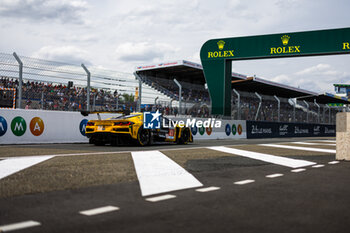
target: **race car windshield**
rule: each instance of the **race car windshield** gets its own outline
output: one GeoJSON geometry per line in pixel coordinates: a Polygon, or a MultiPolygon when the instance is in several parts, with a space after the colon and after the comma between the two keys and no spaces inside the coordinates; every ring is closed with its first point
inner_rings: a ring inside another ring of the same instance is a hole
{"type": "Polygon", "coordinates": [[[140,116],[142,114],[135,114],[133,115],[127,115],[116,117],[110,118],[113,119],[126,119],[137,116],[140,116]]]}

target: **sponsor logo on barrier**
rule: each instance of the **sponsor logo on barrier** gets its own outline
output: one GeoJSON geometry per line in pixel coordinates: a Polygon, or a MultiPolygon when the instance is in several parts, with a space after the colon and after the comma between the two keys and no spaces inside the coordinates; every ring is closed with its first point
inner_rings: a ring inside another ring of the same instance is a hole
{"type": "Polygon", "coordinates": [[[334,134],[335,133],[335,129],[330,129],[327,127],[325,127],[325,134],[334,134]]]}
{"type": "Polygon", "coordinates": [[[5,134],[7,131],[7,123],[5,119],[5,117],[4,119],[1,115],[0,118],[0,136],[6,135],[5,134]]]}
{"type": "Polygon", "coordinates": [[[237,131],[237,128],[235,124],[233,124],[232,127],[232,134],[235,135],[236,135],[237,131]]]}
{"type": "Polygon", "coordinates": [[[18,136],[22,136],[26,131],[26,127],[27,128],[26,122],[22,117],[18,116],[14,118],[11,123],[11,129],[14,135],[18,136]]]}
{"type": "Polygon", "coordinates": [[[305,128],[300,128],[297,126],[295,126],[295,130],[294,133],[297,134],[308,134],[309,133],[309,129],[305,128]]]}
{"type": "Polygon", "coordinates": [[[226,124],[225,128],[225,132],[227,136],[229,136],[231,132],[231,128],[230,124],[226,124]]]}
{"type": "Polygon", "coordinates": [[[198,129],[195,125],[194,127],[191,127],[192,134],[195,135],[197,134],[198,129]]]}
{"type": "Polygon", "coordinates": [[[30,129],[31,133],[35,136],[40,136],[44,131],[44,123],[42,119],[38,117],[35,117],[31,120],[30,125],[30,129]]]}
{"type": "Polygon", "coordinates": [[[243,131],[243,128],[241,124],[239,124],[238,127],[238,134],[241,135],[243,131]]]}
{"type": "Polygon", "coordinates": [[[205,131],[205,128],[203,126],[199,128],[199,131],[200,135],[204,135],[205,131]]]}
{"type": "Polygon", "coordinates": [[[279,128],[279,135],[283,136],[288,134],[288,125],[280,125],[279,128]]]}
{"type": "Polygon", "coordinates": [[[80,133],[84,136],[86,136],[85,132],[87,123],[89,121],[87,119],[83,119],[80,123],[79,128],[80,133]]]}
{"type": "Polygon", "coordinates": [[[313,129],[313,134],[315,135],[319,135],[320,133],[320,126],[315,126],[313,129]]]}
{"type": "Polygon", "coordinates": [[[252,125],[252,129],[251,133],[254,134],[272,134],[272,128],[259,128],[258,125],[252,125]]]}
{"type": "Polygon", "coordinates": [[[211,136],[209,135],[211,135],[213,130],[212,127],[207,127],[206,130],[207,135],[211,136]]]}

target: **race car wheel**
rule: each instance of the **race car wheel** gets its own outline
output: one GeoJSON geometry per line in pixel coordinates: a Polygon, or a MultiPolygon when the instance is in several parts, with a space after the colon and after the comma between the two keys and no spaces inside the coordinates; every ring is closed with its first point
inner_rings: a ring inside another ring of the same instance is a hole
{"type": "Polygon", "coordinates": [[[181,138],[179,140],[179,144],[187,144],[190,140],[190,133],[189,128],[184,128],[182,131],[181,138]]]}
{"type": "Polygon", "coordinates": [[[138,132],[137,140],[139,145],[143,146],[148,145],[149,145],[151,140],[150,139],[150,131],[141,127],[138,132]]]}

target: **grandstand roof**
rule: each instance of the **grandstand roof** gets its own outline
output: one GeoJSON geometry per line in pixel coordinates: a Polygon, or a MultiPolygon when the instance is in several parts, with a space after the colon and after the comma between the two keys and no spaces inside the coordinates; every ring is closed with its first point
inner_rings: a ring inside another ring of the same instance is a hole
{"type": "Polygon", "coordinates": [[[303,96],[318,95],[317,93],[285,85],[259,78],[255,77],[250,77],[246,79],[239,81],[232,81],[232,88],[236,89],[237,91],[256,92],[260,94],[268,95],[272,96],[275,95],[279,97],[290,98],[302,97],[303,96]]]}
{"type": "Polygon", "coordinates": [[[350,104],[350,99],[349,99],[345,97],[338,96],[330,93],[321,93],[323,94],[318,94],[316,98],[313,96],[309,96],[298,98],[300,100],[304,100],[309,102],[313,102],[315,98],[317,103],[326,104],[331,103],[335,103],[350,104]]]}
{"type": "MultiPolygon", "coordinates": [[[[232,88],[234,88],[238,91],[252,92],[256,92],[260,94],[273,96],[274,95],[285,98],[296,98],[310,102],[314,102],[316,98],[316,102],[321,104],[336,103],[350,104],[350,100],[344,97],[340,97],[329,93],[320,94],[315,92],[293,87],[256,77],[250,77],[237,73],[232,73],[232,88]]],[[[136,67],[136,72],[140,72],[143,74],[159,78],[170,79],[176,78],[179,81],[194,83],[204,85],[205,81],[203,70],[201,65],[199,64],[183,60],[172,62],[162,63],[145,66],[140,66],[136,67]]]]}
{"type": "MultiPolygon", "coordinates": [[[[202,66],[199,64],[183,60],[171,62],[164,63],[160,63],[151,65],[141,66],[136,67],[136,72],[139,72],[143,74],[148,75],[155,77],[167,79],[171,79],[175,78],[179,81],[182,81],[204,85],[205,81],[202,66]]],[[[246,79],[246,76],[241,74],[236,73],[232,73],[233,80],[242,79],[246,79]]]]}

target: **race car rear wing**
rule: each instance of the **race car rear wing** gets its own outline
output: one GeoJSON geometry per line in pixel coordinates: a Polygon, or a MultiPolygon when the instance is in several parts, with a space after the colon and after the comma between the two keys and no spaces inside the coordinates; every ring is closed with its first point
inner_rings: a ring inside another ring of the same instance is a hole
{"type": "Polygon", "coordinates": [[[100,114],[103,113],[118,113],[124,115],[128,115],[130,114],[130,110],[118,110],[114,111],[81,111],[81,114],[84,116],[88,116],[90,114],[97,114],[99,120],[101,120],[100,114]]]}

